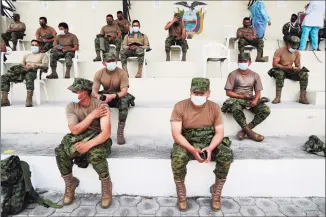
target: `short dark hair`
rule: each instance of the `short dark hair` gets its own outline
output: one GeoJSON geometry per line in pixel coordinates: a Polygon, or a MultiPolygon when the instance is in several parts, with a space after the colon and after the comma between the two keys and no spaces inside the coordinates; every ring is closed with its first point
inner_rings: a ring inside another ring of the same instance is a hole
{"type": "Polygon", "coordinates": [[[39,20],[44,20],[45,23],[47,23],[47,18],[45,17],[40,17],[39,20]]]}
{"type": "Polygon", "coordinates": [[[297,14],[292,14],[291,17],[294,16],[297,18],[298,18],[297,14]]]}
{"type": "Polygon", "coordinates": [[[123,14],[123,12],[121,11],[117,11],[117,14],[123,14]]]}
{"type": "Polygon", "coordinates": [[[243,20],[243,22],[247,20],[249,20],[250,22],[250,18],[249,17],[245,17],[243,20]]]}
{"type": "Polygon", "coordinates": [[[58,27],[63,27],[65,29],[69,29],[68,24],[64,22],[60,22],[62,23],[59,23],[58,27]]]}
{"type": "Polygon", "coordinates": [[[38,41],[34,39],[31,41],[31,45],[33,42],[37,42],[38,46],[39,45],[39,41],[38,41]]]}
{"type": "Polygon", "coordinates": [[[138,23],[140,26],[140,24],[139,20],[133,20],[132,25],[135,23],[138,23]]]}
{"type": "Polygon", "coordinates": [[[109,13],[106,17],[106,18],[111,17],[113,20],[113,16],[110,14],[109,13]]]}

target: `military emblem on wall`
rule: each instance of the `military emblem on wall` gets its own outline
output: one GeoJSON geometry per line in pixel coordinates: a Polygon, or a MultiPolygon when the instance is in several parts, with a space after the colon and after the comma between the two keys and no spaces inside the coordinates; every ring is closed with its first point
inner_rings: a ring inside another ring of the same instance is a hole
{"type": "Polygon", "coordinates": [[[178,6],[177,7],[178,13],[182,14],[181,15],[182,21],[186,29],[188,39],[192,39],[196,34],[200,34],[203,30],[204,24],[204,14],[206,11],[207,7],[207,3],[198,1],[181,1],[183,2],[179,2],[173,3],[178,6]]]}

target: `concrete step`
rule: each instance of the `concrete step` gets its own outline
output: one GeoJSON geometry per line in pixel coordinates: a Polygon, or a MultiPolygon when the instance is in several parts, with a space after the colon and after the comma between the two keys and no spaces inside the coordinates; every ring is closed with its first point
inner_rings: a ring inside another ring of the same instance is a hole
{"type": "MultiPolygon", "coordinates": [[[[313,134],[320,135],[324,135],[325,129],[325,114],[325,106],[304,105],[297,103],[283,103],[276,105],[271,105],[271,115],[262,124],[257,127],[257,132],[261,133],[266,136],[289,135],[303,135],[308,136],[313,134]],[[282,124],[285,120],[288,124],[282,124]]],[[[10,107],[5,107],[1,108],[2,116],[1,121],[3,133],[59,133],[63,133],[68,131],[65,112],[66,103],[47,103],[36,107],[26,108],[23,103],[19,103],[10,107]],[[12,120],[20,120],[18,124],[12,120]]],[[[171,136],[170,122],[170,118],[172,110],[174,104],[164,104],[148,103],[144,104],[138,103],[136,98],[136,106],[129,109],[128,119],[125,131],[127,135],[148,135],[171,136]],[[147,123],[141,124],[141,128],[139,123],[147,123]]],[[[239,127],[230,114],[223,115],[226,135],[235,135],[239,129],[239,127]]],[[[112,134],[115,134],[117,127],[117,122],[118,113],[117,109],[111,109],[112,113],[112,134]]],[[[248,121],[254,117],[246,111],[248,121]]]]}
{"type": "MultiPolygon", "coordinates": [[[[324,196],[325,188],[325,171],[325,162],[323,157],[308,154],[300,149],[308,137],[268,137],[261,143],[256,143],[249,140],[245,140],[240,142],[231,137],[235,160],[231,167],[227,182],[223,192],[223,196],[262,196],[267,197],[271,196],[284,197],[289,196],[293,197],[312,196],[324,196]],[[302,185],[307,185],[307,188],[302,188],[302,185]]],[[[113,140],[112,153],[108,159],[111,177],[114,184],[113,193],[118,195],[122,194],[152,196],[175,196],[175,188],[170,164],[169,153],[172,147],[172,141],[170,137],[147,137],[129,137],[126,144],[122,146],[116,145],[114,137],[113,140]]],[[[10,134],[2,133],[1,143],[2,149],[2,159],[14,153],[31,164],[33,185],[38,188],[62,191],[64,186],[55,162],[54,149],[60,142],[64,134],[10,134]],[[10,154],[3,154],[9,150],[10,154]],[[45,164],[47,169],[43,170],[45,164]]],[[[212,172],[215,163],[200,164],[192,160],[188,165],[188,174],[186,180],[188,196],[209,196],[208,187],[215,181],[212,172]]],[[[77,192],[100,193],[100,184],[91,185],[88,183],[99,183],[98,178],[94,170],[90,166],[86,169],[74,168],[74,174],[82,181],[77,192]]],[[[326,137],[320,137],[323,141],[326,137]]]]}

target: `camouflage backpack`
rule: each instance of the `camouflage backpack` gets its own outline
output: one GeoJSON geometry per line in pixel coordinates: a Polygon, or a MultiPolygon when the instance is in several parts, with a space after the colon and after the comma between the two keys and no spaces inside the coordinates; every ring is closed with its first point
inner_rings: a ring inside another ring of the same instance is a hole
{"type": "Polygon", "coordinates": [[[34,189],[31,182],[31,174],[28,163],[21,161],[18,156],[11,156],[6,159],[1,161],[1,192],[2,204],[1,217],[6,217],[9,215],[13,215],[17,214],[25,209],[28,204],[35,202],[46,207],[61,208],[62,206],[54,203],[48,200],[43,200],[34,189]]]}

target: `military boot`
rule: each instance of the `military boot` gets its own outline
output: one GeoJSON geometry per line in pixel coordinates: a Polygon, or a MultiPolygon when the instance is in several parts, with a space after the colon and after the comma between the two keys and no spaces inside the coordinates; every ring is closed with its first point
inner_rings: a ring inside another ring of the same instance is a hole
{"type": "Polygon", "coordinates": [[[65,176],[62,176],[65,182],[65,190],[63,202],[64,205],[68,205],[72,203],[74,201],[75,197],[75,190],[78,186],[79,184],[79,180],[77,178],[73,177],[72,173],[69,174],[65,176]]]}
{"type": "Polygon", "coordinates": [[[300,94],[299,103],[304,104],[309,104],[309,102],[306,97],[306,90],[300,90],[300,94]]]}
{"type": "Polygon", "coordinates": [[[139,65],[138,66],[138,71],[135,77],[136,78],[141,78],[142,77],[142,73],[143,65],[141,64],[139,65]]]}
{"type": "Polygon", "coordinates": [[[101,203],[101,207],[104,209],[108,208],[111,205],[112,201],[112,183],[109,177],[101,179],[100,178],[101,182],[102,194],[101,203]]]}
{"type": "Polygon", "coordinates": [[[66,67],[66,71],[65,76],[64,78],[69,79],[70,77],[70,75],[71,67],[66,67]]]}
{"type": "Polygon", "coordinates": [[[186,61],[186,52],[183,52],[182,55],[182,60],[180,61],[186,61]]]}
{"type": "Polygon", "coordinates": [[[45,77],[48,79],[58,79],[58,75],[56,71],[56,68],[52,67],[54,68],[51,68],[51,74],[45,77]]]}
{"type": "Polygon", "coordinates": [[[119,120],[118,124],[117,135],[117,142],[120,146],[121,145],[125,144],[124,131],[125,126],[125,122],[120,122],[119,120]]]}
{"type": "Polygon", "coordinates": [[[13,41],[13,46],[12,51],[17,51],[17,41],[15,44],[13,41]]]}
{"type": "Polygon", "coordinates": [[[177,201],[178,207],[180,211],[186,211],[188,207],[187,204],[186,192],[186,188],[184,182],[185,181],[177,181],[175,180],[177,195],[177,201]]]}
{"type": "Polygon", "coordinates": [[[257,52],[257,56],[255,61],[258,62],[268,62],[268,57],[263,57],[263,53],[259,52],[257,52]]]}
{"type": "MultiPolygon", "coordinates": [[[[237,134],[238,139],[240,140],[244,140],[246,138],[246,134],[244,130],[242,130],[244,129],[240,130],[237,134]]],[[[253,125],[250,123],[249,122],[248,127],[251,129],[253,129],[253,125]]]]}
{"type": "Polygon", "coordinates": [[[102,61],[102,60],[100,56],[100,51],[96,51],[96,55],[97,55],[95,59],[93,59],[94,62],[101,61],[102,61]]]}
{"type": "Polygon", "coordinates": [[[272,102],[273,104],[277,104],[281,102],[281,98],[282,88],[276,88],[276,96],[274,100],[272,102]]]}
{"type": "Polygon", "coordinates": [[[166,52],[166,61],[170,61],[170,52],[166,52]]]}
{"type": "Polygon", "coordinates": [[[1,103],[1,107],[10,106],[10,101],[8,99],[8,92],[2,91],[1,96],[2,94],[1,103]]]}
{"type": "Polygon", "coordinates": [[[33,91],[27,91],[26,103],[25,106],[28,107],[33,107],[33,91]]]}
{"type": "Polygon", "coordinates": [[[226,179],[216,179],[215,184],[212,185],[210,190],[212,195],[212,197],[211,206],[214,211],[216,211],[220,210],[221,206],[221,195],[223,187],[226,181],[226,179]]]}
{"type": "Polygon", "coordinates": [[[243,130],[247,135],[248,137],[254,141],[259,142],[263,141],[264,140],[264,136],[261,135],[256,133],[251,129],[249,128],[251,127],[247,126],[243,128],[243,130]]]}

